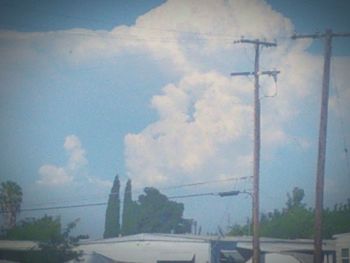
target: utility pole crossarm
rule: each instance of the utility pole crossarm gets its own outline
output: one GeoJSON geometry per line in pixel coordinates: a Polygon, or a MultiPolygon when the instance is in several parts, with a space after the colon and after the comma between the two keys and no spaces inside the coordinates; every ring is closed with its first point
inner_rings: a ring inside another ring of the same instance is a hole
{"type": "Polygon", "coordinates": [[[266,71],[258,72],[258,75],[264,75],[275,76],[280,73],[282,72],[278,70],[273,70],[271,71],[266,71]]]}
{"type": "Polygon", "coordinates": [[[253,179],[252,207],[253,235],[252,242],[253,248],[252,263],[260,263],[260,243],[259,238],[260,234],[259,209],[259,187],[260,153],[260,108],[259,85],[259,81],[260,75],[268,75],[273,77],[276,82],[276,76],[281,72],[276,70],[266,71],[260,71],[259,67],[260,47],[274,47],[278,45],[276,43],[264,41],[260,41],[259,39],[251,40],[243,39],[235,41],[233,42],[236,43],[253,44],[255,50],[254,71],[231,73],[231,76],[246,76],[253,75],[255,80],[254,83],[254,150],[253,179]]]}
{"type": "Polygon", "coordinates": [[[317,33],[313,34],[298,34],[300,35],[295,34],[291,36],[291,39],[296,40],[294,39],[309,38],[315,38],[313,39],[323,37],[325,36],[325,34],[317,33]]]}
{"type": "Polygon", "coordinates": [[[261,45],[268,47],[273,47],[277,46],[277,44],[273,42],[261,41],[257,39],[256,40],[240,39],[242,40],[238,40],[234,41],[234,44],[241,43],[247,43],[261,45]]]}
{"type": "Polygon", "coordinates": [[[275,76],[280,73],[282,73],[278,70],[274,70],[270,71],[261,71],[256,73],[254,72],[236,72],[229,74],[232,76],[240,76],[257,75],[264,75],[275,76]]]}
{"type": "Polygon", "coordinates": [[[334,37],[350,37],[350,33],[333,33],[332,30],[328,30],[324,33],[318,33],[318,32],[314,34],[295,34],[291,36],[291,39],[295,40],[296,39],[307,38],[311,38],[315,39],[317,38],[334,37]]]}
{"type": "Polygon", "coordinates": [[[236,72],[229,74],[232,76],[246,76],[253,75],[256,73],[252,72],[236,72]]]}

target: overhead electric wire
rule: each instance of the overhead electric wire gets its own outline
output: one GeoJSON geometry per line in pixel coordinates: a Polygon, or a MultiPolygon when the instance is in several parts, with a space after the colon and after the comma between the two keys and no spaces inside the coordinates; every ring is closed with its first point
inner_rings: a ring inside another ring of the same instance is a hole
{"type": "MultiPolygon", "coordinates": [[[[206,181],[197,182],[189,184],[185,184],[158,188],[156,189],[162,190],[177,189],[186,187],[190,187],[202,185],[209,184],[224,182],[229,181],[252,179],[252,176],[243,176],[241,177],[232,177],[223,179],[206,181]]],[[[76,208],[81,207],[98,206],[105,205],[108,203],[106,202],[100,202],[98,203],[77,204],[71,205],[64,205],[52,206],[25,208],[19,210],[22,212],[33,211],[52,210],[59,209],[76,208]]],[[[192,194],[172,196],[168,197],[168,199],[184,198],[204,196],[213,195],[217,195],[221,192],[216,193],[212,192],[210,193],[206,193],[192,194]]],[[[62,201],[58,202],[53,201],[45,203],[57,203],[72,202],[70,201],[62,201]]],[[[140,189],[135,189],[137,190],[132,192],[134,192],[141,193],[140,189]]],[[[240,191],[241,193],[245,193],[247,191],[240,191]]],[[[31,206],[35,206],[33,205],[28,205],[31,206]]],[[[83,200],[87,200],[86,198],[83,200]]],[[[78,200],[76,201],[80,201],[82,200],[78,200]]],[[[44,205],[46,204],[42,204],[40,205],[44,205]]],[[[110,193],[108,196],[111,195],[110,193]]],[[[108,198],[107,195],[106,198],[108,198]]],[[[88,197],[91,198],[93,197],[88,197]]]]}
{"type": "Polygon", "coordinates": [[[44,207],[34,208],[28,208],[20,209],[20,212],[33,211],[51,210],[62,209],[73,208],[86,207],[107,205],[107,202],[99,202],[101,203],[97,203],[79,204],[75,205],[57,206],[44,207]]]}
{"type": "Polygon", "coordinates": [[[181,195],[171,196],[167,198],[169,199],[173,199],[188,198],[193,197],[210,196],[218,196],[222,197],[234,195],[243,194],[247,194],[251,195],[251,193],[250,192],[246,190],[241,190],[243,191],[237,191],[219,192],[213,192],[201,193],[193,194],[181,195]]]}
{"type": "Polygon", "coordinates": [[[241,180],[252,179],[252,176],[243,176],[241,177],[231,177],[223,179],[213,180],[197,182],[194,183],[184,184],[179,185],[164,187],[158,189],[162,190],[175,189],[179,188],[190,187],[201,185],[217,183],[229,181],[236,181],[241,180]]]}
{"type": "MultiPolygon", "coordinates": [[[[17,5],[9,2],[0,4],[2,6],[9,6],[16,7],[24,9],[26,13],[31,12],[37,14],[43,14],[47,16],[54,16],[58,17],[78,20],[95,23],[102,24],[111,23],[111,21],[105,19],[97,18],[93,18],[81,16],[63,14],[63,13],[52,12],[48,12],[48,10],[44,8],[30,6],[32,7],[29,9],[24,6],[17,5]]],[[[243,35],[229,35],[226,33],[204,32],[200,32],[187,30],[182,30],[171,28],[146,27],[145,26],[133,25],[129,26],[120,24],[122,25],[116,25],[115,27],[121,26],[125,26],[131,28],[143,29],[147,30],[163,32],[171,32],[180,34],[195,35],[207,36],[213,38],[221,38],[230,41],[234,39],[241,38],[243,35]]],[[[283,36],[276,39],[290,39],[290,36],[283,36]]],[[[206,37],[202,39],[207,39],[206,37]]],[[[60,31],[62,30],[57,30],[60,31]]]]}
{"type": "MultiPolygon", "coordinates": [[[[94,37],[114,39],[126,39],[130,41],[158,41],[163,43],[166,42],[175,42],[193,40],[199,41],[202,40],[214,40],[225,41],[230,45],[234,39],[242,38],[242,35],[229,35],[226,33],[204,32],[199,32],[187,30],[182,30],[170,28],[164,28],[148,27],[137,25],[132,25],[130,26],[121,24],[114,27],[123,26],[133,29],[140,29],[152,31],[165,32],[187,35],[186,39],[184,36],[172,35],[175,39],[162,37],[158,38],[142,37],[134,36],[127,34],[122,35],[114,36],[110,34],[111,31],[101,29],[97,30],[100,33],[104,32],[108,34],[107,36],[86,31],[87,32],[78,32],[67,29],[58,30],[50,31],[48,32],[63,32],[69,34],[94,37]],[[192,34],[192,38],[187,37],[192,34]],[[197,37],[201,35],[201,38],[197,37]]],[[[95,23],[106,23],[110,24],[112,22],[105,19],[95,18],[91,18],[73,15],[69,15],[58,13],[49,13],[46,9],[38,7],[31,7],[31,9],[26,8],[12,3],[7,2],[2,4],[2,6],[10,6],[22,8],[27,12],[42,13],[43,9],[45,11],[45,15],[60,17],[79,20],[95,23]]],[[[277,40],[290,39],[290,36],[281,36],[275,39],[277,40]]],[[[28,28],[28,24],[23,24],[23,28],[26,32],[30,33],[30,31],[25,30],[28,28]]],[[[18,28],[18,22],[15,26],[15,28],[18,28]]]]}
{"type": "Polygon", "coordinates": [[[209,193],[205,193],[191,194],[183,195],[171,196],[167,198],[170,199],[178,199],[185,198],[196,197],[207,196],[211,196],[218,195],[218,193],[210,192],[209,193]]]}
{"type": "MultiPolygon", "coordinates": [[[[174,42],[194,40],[213,40],[226,41],[231,44],[233,39],[239,38],[242,36],[228,36],[223,34],[219,34],[211,32],[203,32],[185,31],[173,29],[150,28],[139,26],[135,27],[130,27],[130,28],[151,30],[163,32],[171,32],[190,35],[191,34],[195,37],[191,38],[189,37],[183,38],[184,37],[177,38],[179,37],[175,35],[170,37],[139,37],[134,35],[124,34],[118,34],[114,35],[109,32],[111,31],[106,31],[107,35],[99,33],[82,32],[78,32],[69,30],[60,30],[56,32],[66,33],[76,35],[83,35],[103,38],[120,39],[125,39],[131,41],[163,41],[174,42]],[[206,37],[198,38],[198,36],[208,36],[206,37]]],[[[185,187],[189,187],[221,182],[238,180],[240,179],[232,177],[221,180],[214,180],[210,181],[179,185],[160,188],[161,190],[176,189],[185,187]]],[[[47,14],[51,15],[82,20],[86,20],[92,22],[98,22],[100,23],[107,22],[107,20],[92,19],[88,18],[59,14],[47,14]]],[[[350,171],[350,167],[348,153],[348,147],[347,149],[345,134],[343,134],[344,138],[344,149],[347,159],[347,164],[350,171]]],[[[72,206],[61,206],[58,208],[48,208],[51,209],[60,209],[60,207],[78,207],[82,205],[74,205],[72,206]]],[[[341,119],[342,130],[344,130],[343,120],[341,119]]],[[[281,37],[280,39],[289,39],[289,37],[281,37]]],[[[242,179],[252,178],[251,176],[249,177],[242,177],[242,179]]],[[[21,211],[29,211],[28,209],[24,209],[21,211]]],[[[339,98],[339,95],[336,89],[336,93],[339,98]]],[[[202,195],[204,194],[196,194],[196,196],[202,195]]],[[[40,209],[44,210],[44,208],[35,208],[40,209]]],[[[103,204],[101,203],[95,203],[98,204],[103,204]]]]}
{"type": "MultiPolygon", "coordinates": [[[[74,208],[87,207],[100,206],[104,206],[108,204],[108,202],[97,202],[99,203],[94,203],[78,204],[72,205],[52,206],[42,207],[30,208],[26,208],[20,209],[20,212],[37,211],[55,210],[64,209],[74,208]]],[[[179,199],[196,197],[207,196],[225,196],[221,194],[223,194],[226,192],[208,192],[206,193],[189,194],[185,195],[179,195],[167,197],[169,199],[179,199]]],[[[250,192],[244,190],[242,191],[237,191],[237,195],[239,193],[248,193],[250,192]]],[[[1,211],[0,213],[5,213],[7,212],[1,211]]]]}

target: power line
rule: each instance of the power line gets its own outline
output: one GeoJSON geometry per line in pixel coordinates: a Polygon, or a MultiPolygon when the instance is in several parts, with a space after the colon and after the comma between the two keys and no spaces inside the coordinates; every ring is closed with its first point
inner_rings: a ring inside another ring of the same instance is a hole
{"type": "MultiPolygon", "coordinates": [[[[133,34],[121,33],[114,33],[114,34],[109,31],[105,31],[106,34],[102,35],[101,32],[97,33],[87,31],[83,32],[79,32],[70,30],[58,30],[55,32],[61,33],[81,36],[102,38],[109,39],[113,39],[133,41],[139,42],[148,41],[158,42],[165,43],[182,42],[195,41],[208,41],[213,40],[218,41],[225,44],[232,44],[232,39],[238,38],[240,36],[236,35],[228,36],[224,37],[220,37],[215,35],[208,35],[208,37],[203,37],[204,33],[199,32],[192,34],[196,34],[196,36],[183,36],[187,34],[185,30],[182,36],[176,35],[162,36],[156,37],[158,36],[148,37],[141,35],[150,32],[137,32],[137,28],[138,29],[142,29],[144,27],[135,26],[134,28],[130,26],[130,29],[136,29],[136,30],[133,34]]],[[[275,39],[280,40],[287,39],[287,36],[282,36],[275,39]]],[[[165,32],[171,30],[164,29],[165,32]]]]}
{"type": "MultiPolygon", "coordinates": [[[[37,211],[55,210],[62,209],[78,208],[83,207],[104,206],[108,204],[107,202],[100,202],[98,203],[94,203],[80,204],[72,205],[52,206],[33,208],[26,208],[20,209],[20,212],[37,211]]],[[[207,196],[218,196],[223,197],[236,195],[241,194],[249,193],[249,192],[245,190],[241,191],[235,190],[234,191],[220,192],[213,192],[201,193],[193,194],[181,195],[166,197],[169,199],[179,199],[196,197],[207,196]]],[[[0,213],[5,213],[7,212],[1,211],[0,213]]]]}
{"type": "MultiPolygon", "coordinates": [[[[152,37],[142,36],[142,34],[150,33],[145,31],[137,32],[137,28],[138,29],[154,30],[152,29],[140,26],[136,26],[134,27],[129,27],[129,29],[136,29],[136,32],[132,34],[124,33],[111,33],[111,31],[96,32],[90,32],[93,30],[87,29],[81,29],[85,32],[69,29],[65,29],[50,31],[50,33],[65,34],[75,36],[81,36],[97,38],[106,39],[124,40],[132,42],[143,42],[147,41],[163,43],[169,43],[197,41],[202,41],[202,42],[214,40],[223,44],[227,44],[228,45],[232,43],[232,39],[238,38],[238,35],[233,35],[222,37],[216,34],[200,32],[196,32],[178,31],[178,33],[182,32],[182,36],[178,35],[160,36],[159,37],[155,36],[152,37]],[[191,34],[193,36],[187,36],[191,34]]],[[[174,29],[157,29],[161,32],[172,32],[174,29]]],[[[279,40],[288,39],[287,36],[281,36],[275,39],[279,40]]],[[[43,34],[48,33],[45,31],[43,32],[35,32],[37,34],[43,34]]],[[[23,24],[21,29],[25,30],[26,24],[23,24]]],[[[25,31],[21,33],[27,33],[29,34],[34,32],[28,31],[29,32],[25,31]]],[[[21,27],[16,26],[17,29],[21,27]]],[[[1,28],[0,28],[0,30],[6,30],[1,28]]]]}
{"type": "MultiPolygon", "coordinates": [[[[21,9],[25,9],[26,12],[31,12],[37,14],[41,14],[56,17],[72,19],[84,21],[101,24],[111,23],[111,21],[105,19],[97,18],[84,17],[84,16],[69,15],[62,13],[52,12],[48,12],[48,10],[43,8],[30,6],[32,7],[29,9],[24,6],[18,5],[8,2],[2,4],[2,6],[8,6],[17,7],[21,9]]],[[[211,38],[224,39],[232,42],[232,38],[233,39],[241,37],[241,35],[229,35],[226,33],[206,32],[202,32],[186,30],[182,30],[171,28],[150,27],[140,26],[138,25],[134,28],[163,32],[169,32],[188,35],[203,36],[207,36],[205,39],[211,38]]],[[[289,39],[289,36],[281,36],[277,39],[289,39]]],[[[23,26],[27,26],[24,23],[23,26]]]]}
{"type": "MultiPolygon", "coordinates": [[[[176,185],[172,186],[164,187],[162,187],[156,189],[163,190],[178,189],[188,187],[200,186],[202,185],[218,183],[222,182],[242,180],[250,179],[253,177],[251,176],[244,176],[240,177],[232,177],[223,179],[206,181],[197,182],[189,184],[176,185]]],[[[32,211],[52,210],[57,209],[62,209],[82,207],[97,206],[104,205],[108,204],[105,202],[101,202],[97,203],[80,204],[74,205],[65,205],[51,206],[32,208],[25,208],[20,210],[21,212],[32,211]]],[[[208,195],[209,193],[204,193],[199,194],[193,194],[178,196],[173,196],[167,198],[169,199],[182,198],[199,196],[208,195]]],[[[58,203],[71,202],[69,201],[52,201],[50,202],[46,202],[46,204],[49,203],[54,203],[52,204],[58,203]]],[[[142,189],[135,189],[134,193],[142,193],[142,189]]],[[[85,199],[77,200],[78,201],[84,200],[88,200],[86,197],[85,199]]],[[[45,205],[45,203],[44,203],[40,205],[45,205]]],[[[34,206],[34,204],[32,205],[28,205],[30,206],[34,206]]],[[[105,197],[108,198],[108,196],[105,197]]],[[[123,201],[122,199],[121,202],[123,201]]]]}
{"type": "MultiPolygon", "coordinates": [[[[107,202],[100,202],[102,203],[97,203],[79,204],[75,205],[57,206],[53,206],[34,208],[26,208],[20,209],[20,212],[37,211],[51,210],[62,209],[74,208],[85,207],[98,206],[102,206],[107,205],[107,202]]],[[[0,213],[6,213],[6,211],[0,211],[0,213]]]]}
{"type": "MultiPolygon", "coordinates": [[[[175,29],[171,28],[166,28],[148,27],[136,25],[134,26],[129,26],[130,29],[141,29],[145,30],[180,34],[183,36],[175,35],[171,35],[176,39],[160,37],[159,38],[151,37],[140,37],[127,34],[118,34],[118,36],[114,36],[110,34],[111,31],[106,31],[110,35],[105,35],[97,34],[90,32],[75,32],[68,29],[59,30],[55,30],[55,32],[62,32],[73,35],[95,37],[113,39],[122,39],[132,41],[158,41],[163,43],[168,42],[183,42],[196,40],[199,41],[205,41],[212,40],[221,41],[228,44],[232,44],[232,39],[235,39],[241,37],[241,35],[230,35],[222,33],[208,32],[203,32],[184,30],[175,29]]],[[[60,13],[48,13],[46,10],[35,7],[33,8],[24,10],[27,12],[41,13],[41,10],[45,10],[45,15],[67,18],[86,21],[96,23],[110,23],[110,21],[104,19],[100,19],[84,17],[80,16],[68,15],[60,13]]],[[[21,8],[26,8],[10,3],[6,3],[2,6],[13,6],[21,8]]],[[[287,36],[280,36],[275,39],[282,40],[286,40],[290,38],[287,36]]],[[[22,29],[25,30],[27,29],[27,24],[22,23],[22,29]]],[[[15,28],[19,29],[18,22],[15,28]]],[[[114,27],[122,26],[124,25],[117,25],[114,27]]]]}
{"type": "Polygon", "coordinates": [[[219,197],[235,196],[239,194],[246,193],[248,192],[244,190],[245,191],[232,190],[234,191],[218,192],[213,192],[201,193],[193,194],[181,195],[168,197],[168,199],[172,199],[187,198],[195,197],[208,196],[221,196],[219,197]]]}
{"type": "MultiPolygon", "coordinates": [[[[176,185],[170,186],[160,187],[156,187],[156,189],[161,190],[168,190],[184,188],[189,187],[200,186],[209,184],[222,183],[220,182],[234,181],[245,180],[254,178],[251,176],[243,176],[241,177],[231,177],[223,179],[214,180],[202,181],[195,182],[193,183],[176,185]]],[[[143,189],[138,188],[133,191],[135,194],[135,190],[137,193],[141,193],[143,189]]]]}
{"type": "Polygon", "coordinates": [[[181,195],[175,196],[171,196],[167,198],[169,199],[175,199],[188,198],[195,197],[208,196],[212,196],[217,195],[217,193],[211,192],[207,193],[205,193],[193,194],[181,195]]]}
{"type": "MultiPolygon", "coordinates": [[[[194,35],[189,37],[185,30],[182,36],[178,35],[171,35],[167,36],[163,34],[160,36],[146,36],[144,35],[151,32],[144,31],[131,33],[111,33],[111,31],[105,31],[93,32],[89,29],[81,29],[85,32],[69,29],[62,29],[58,30],[50,31],[50,33],[63,34],[74,36],[93,38],[107,39],[112,40],[122,40],[130,42],[143,42],[150,41],[148,42],[169,43],[175,43],[201,41],[203,42],[213,40],[228,45],[232,43],[232,39],[237,38],[237,36],[227,37],[220,37],[215,35],[204,37],[205,33],[197,32],[199,33],[190,33],[194,35]]],[[[23,24],[22,27],[23,32],[20,32],[26,34],[34,33],[30,31],[26,32],[26,24],[23,24]]],[[[144,29],[148,29],[138,26],[134,27],[129,27],[129,29],[144,29]]],[[[163,29],[165,30],[160,30],[160,32],[171,32],[171,29],[163,29]]],[[[37,34],[43,34],[48,33],[45,31],[43,32],[34,32],[37,34]]],[[[0,30],[11,31],[11,29],[0,29],[0,30]]],[[[15,26],[16,29],[20,29],[20,26],[15,26]]]]}
{"type": "Polygon", "coordinates": [[[201,185],[217,183],[230,181],[234,181],[250,179],[253,177],[251,176],[243,176],[241,177],[231,177],[223,179],[213,180],[197,182],[188,184],[184,184],[172,186],[167,187],[159,188],[161,190],[176,189],[180,188],[191,187],[201,185]]]}

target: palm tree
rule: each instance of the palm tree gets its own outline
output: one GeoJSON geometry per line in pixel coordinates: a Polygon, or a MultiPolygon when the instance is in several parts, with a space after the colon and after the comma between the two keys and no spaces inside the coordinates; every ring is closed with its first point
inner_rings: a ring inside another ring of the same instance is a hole
{"type": "Polygon", "coordinates": [[[0,193],[0,211],[3,215],[5,220],[5,225],[7,228],[11,228],[15,226],[16,222],[16,217],[20,210],[20,208],[22,200],[22,190],[20,186],[16,183],[12,181],[1,182],[0,193]]]}

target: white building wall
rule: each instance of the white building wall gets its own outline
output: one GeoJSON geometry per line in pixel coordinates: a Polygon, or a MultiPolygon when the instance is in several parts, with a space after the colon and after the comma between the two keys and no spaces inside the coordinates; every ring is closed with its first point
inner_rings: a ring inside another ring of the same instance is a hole
{"type": "Polygon", "coordinates": [[[339,263],[350,263],[350,233],[344,233],[346,234],[334,235],[335,241],[336,258],[336,262],[339,263]],[[345,258],[342,254],[342,250],[348,251],[347,252],[348,256],[346,257],[345,258]]]}
{"type": "Polygon", "coordinates": [[[78,248],[89,254],[90,253],[95,252],[103,255],[107,257],[118,261],[148,263],[155,263],[159,260],[191,260],[194,254],[196,263],[210,263],[210,245],[206,242],[177,242],[155,241],[129,241],[127,242],[108,243],[90,244],[83,245],[78,248]]]}

